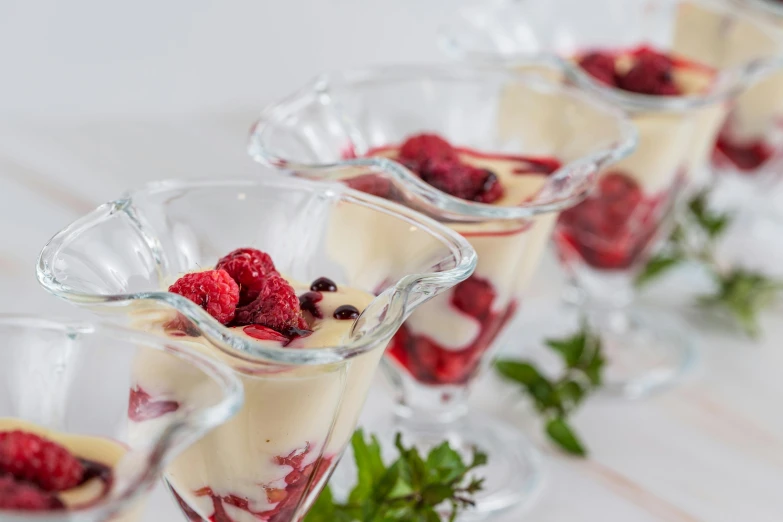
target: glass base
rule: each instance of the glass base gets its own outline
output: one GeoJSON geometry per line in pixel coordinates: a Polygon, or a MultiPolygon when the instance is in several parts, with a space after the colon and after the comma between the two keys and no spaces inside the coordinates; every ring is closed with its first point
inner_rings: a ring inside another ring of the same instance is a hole
{"type": "Polygon", "coordinates": [[[588,319],[593,331],[601,336],[605,360],[603,384],[598,393],[605,396],[632,399],[642,398],[676,384],[695,365],[697,354],[693,333],[676,319],[669,310],[635,306],[618,309],[614,312],[581,302],[578,306],[561,301],[552,303],[528,314],[525,321],[518,324],[506,342],[511,343],[510,339],[527,337],[534,341],[524,345],[523,352],[515,343],[506,353],[507,357],[530,359],[546,374],[556,378],[563,370],[563,359],[543,344],[545,340],[569,338],[579,331],[582,320],[583,309],[588,310],[588,319]]]}
{"type": "MultiPolygon", "coordinates": [[[[472,412],[457,422],[444,425],[418,422],[408,418],[399,418],[387,422],[387,426],[375,426],[365,429],[378,437],[384,450],[384,459],[388,462],[395,458],[394,439],[397,432],[402,432],[404,445],[417,447],[423,453],[446,440],[469,461],[472,447],[476,447],[488,454],[488,463],[475,471],[476,476],[485,478],[483,490],[475,496],[476,505],[459,516],[460,521],[482,520],[493,514],[509,509],[532,504],[540,491],[542,484],[542,461],[538,451],[519,430],[500,420],[477,412],[472,412]]],[[[330,485],[337,498],[345,498],[355,482],[355,467],[352,456],[347,452],[332,477],[330,485]]]]}
{"type": "Polygon", "coordinates": [[[605,356],[607,361],[604,372],[603,394],[633,399],[645,397],[675,384],[693,367],[696,359],[696,350],[691,331],[670,316],[648,310],[633,309],[619,313],[592,314],[590,321],[594,329],[601,337],[605,356]]]}

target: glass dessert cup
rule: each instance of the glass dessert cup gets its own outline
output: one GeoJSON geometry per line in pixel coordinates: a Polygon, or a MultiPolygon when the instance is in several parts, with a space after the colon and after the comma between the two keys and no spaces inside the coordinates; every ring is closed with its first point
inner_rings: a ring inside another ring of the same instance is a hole
{"type": "MultiPolygon", "coordinates": [[[[713,64],[721,68],[759,57],[767,57],[778,62],[777,69],[738,95],[734,102],[717,142],[713,159],[714,166],[720,173],[733,174],[753,182],[760,190],[759,196],[781,181],[783,167],[783,4],[772,0],[732,0],[739,10],[753,19],[734,33],[724,45],[730,52],[714,52],[713,64]],[[759,31],[756,27],[764,27],[765,31],[759,31]]],[[[703,15],[702,23],[716,23],[703,15]]],[[[683,43],[697,45],[691,40],[683,43]]]]}
{"type": "Polygon", "coordinates": [[[407,441],[424,449],[445,439],[466,450],[474,444],[489,454],[489,463],[479,471],[486,479],[484,491],[477,496],[476,517],[513,506],[532,499],[540,478],[537,455],[523,435],[499,420],[468,411],[466,400],[477,375],[490,363],[500,335],[524,300],[524,291],[537,266],[559,211],[580,201],[591,188],[597,171],[631,152],[635,138],[634,130],[619,112],[563,83],[563,69],[552,61],[532,60],[518,64],[530,69],[528,74],[511,72],[502,67],[431,66],[391,67],[323,75],[294,95],[265,109],[250,138],[249,151],[258,161],[280,167],[282,172],[308,178],[337,180],[403,204],[441,222],[463,235],[478,252],[478,265],[471,278],[423,306],[400,328],[382,365],[394,388],[396,405],[392,426],[370,426],[383,436],[402,431],[407,441]],[[434,133],[451,143],[465,162],[474,161],[506,184],[503,198],[496,205],[465,200],[440,191],[393,158],[401,142],[419,133],[434,133]],[[335,164],[346,167],[340,171],[327,170],[335,164]]]}
{"type": "Polygon", "coordinates": [[[766,50],[741,48],[728,44],[775,37],[770,28],[726,4],[690,0],[629,2],[606,0],[575,6],[564,13],[555,2],[540,1],[516,2],[509,0],[469,5],[441,29],[443,49],[468,62],[491,63],[542,54],[561,60],[572,82],[627,113],[639,131],[637,151],[601,174],[596,191],[584,202],[563,213],[556,228],[555,242],[561,261],[579,290],[580,304],[603,337],[608,359],[607,388],[628,397],[640,397],[676,381],[691,365],[693,343],[683,327],[660,327],[642,312],[632,309],[635,300],[634,279],[671,231],[690,192],[711,182],[710,161],[717,138],[735,97],[776,71],[779,61],[766,50]],[[650,48],[664,52],[670,69],[664,74],[674,89],[650,94],[631,85],[628,78],[650,48]],[[593,53],[611,57],[611,76],[603,81],[596,79],[580,66],[593,53]]]}
{"type": "Polygon", "coordinates": [[[229,369],[204,357],[185,345],[116,326],[60,322],[28,316],[0,315],[0,332],[4,340],[0,354],[0,431],[21,430],[38,434],[65,447],[77,458],[84,459],[85,475],[79,486],[60,493],[59,498],[67,508],[54,511],[0,511],[0,519],[7,521],[39,520],[44,521],[128,522],[141,520],[145,497],[173,458],[237,412],[243,401],[242,385],[229,369]],[[168,374],[157,372],[145,363],[151,360],[167,363],[172,371],[168,374]],[[186,386],[180,384],[183,376],[189,378],[186,386]]]}
{"type": "MultiPolygon", "coordinates": [[[[246,401],[237,416],[188,449],[166,469],[165,478],[184,512],[191,521],[243,522],[247,520],[275,522],[300,521],[326,482],[354,430],[376,368],[384,349],[405,318],[418,306],[469,276],[476,264],[475,252],[463,238],[424,216],[397,205],[346,188],[270,175],[262,181],[159,182],[102,206],[57,234],[42,251],[38,267],[38,279],[51,293],[114,320],[185,343],[230,367],[244,385],[246,401]],[[326,275],[340,285],[370,292],[374,297],[355,322],[349,336],[334,346],[284,348],[243,335],[241,329],[224,327],[196,303],[165,290],[180,274],[215,265],[215,260],[239,246],[254,246],[270,254],[280,272],[304,282],[326,275]]],[[[163,374],[171,369],[165,365],[157,366],[163,374]]]]}
{"type": "Polygon", "coordinates": [[[753,85],[738,96],[723,127],[713,155],[713,167],[717,173],[719,182],[711,202],[718,210],[727,210],[735,216],[726,245],[729,261],[776,276],[780,275],[783,262],[783,248],[775,248],[783,231],[783,126],[783,4],[774,0],[733,0],[736,5],[760,24],[767,23],[775,27],[771,31],[754,35],[731,43],[737,49],[735,53],[756,52],[778,57],[781,64],[775,72],[753,85]]]}

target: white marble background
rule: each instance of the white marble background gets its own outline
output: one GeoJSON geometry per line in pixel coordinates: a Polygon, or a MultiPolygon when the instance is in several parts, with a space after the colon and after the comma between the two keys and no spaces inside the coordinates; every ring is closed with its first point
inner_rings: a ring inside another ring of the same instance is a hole
{"type": "MultiPolygon", "coordinates": [[[[0,225],[0,312],[27,312],[53,316],[83,316],[76,310],[46,295],[35,282],[34,263],[40,247],[62,226],[129,187],[162,177],[253,176],[254,166],[244,154],[245,134],[259,107],[294,88],[322,69],[386,62],[434,61],[441,58],[434,42],[435,21],[454,5],[453,0],[286,0],[222,0],[103,2],[99,0],[6,0],[0,3],[0,225]]],[[[551,522],[592,521],[615,522],[778,522],[783,520],[783,380],[780,375],[783,364],[781,308],[764,316],[765,340],[753,344],[724,331],[701,329],[699,369],[679,388],[646,401],[627,403],[602,398],[587,405],[574,421],[593,452],[589,461],[569,459],[542,447],[547,457],[547,486],[527,516],[514,512],[497,520],[551,522]]],[[[549,257],[534,285],[527,310],[516,327],[522,336],[538,315],[555,311],[561,277],[549,257]]],[[[501,387],[483,381],[475,400],[478,406],[498,411],[537,438],[537,428],[501,387]]],[[[152,522],[177,520],[179,515],[160,487],[153,496],[145,520],[152,522]]],[[[380,382],[370,398],[374,410],[388,406],[388,395],[380,382]]],[[[657,291],[666,300],[676,281],[657,291]]]]}

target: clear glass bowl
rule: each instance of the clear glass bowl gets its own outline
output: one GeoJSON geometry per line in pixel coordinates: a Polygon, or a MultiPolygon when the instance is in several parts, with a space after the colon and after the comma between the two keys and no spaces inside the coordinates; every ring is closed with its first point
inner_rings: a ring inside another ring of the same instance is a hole
{"type": "Polygon", "coordinates": [[[756,195],[759,200],[765,200],[764,191],[781,182],[783,169],[783,4],[772,0],[733,0],[736,9],[753,18],[753,26],[749,22],[747,30],[724,45],[732,50],[731,59],[735,60],[750,55],[776,57],[780,64],[778,70],[752,85],[737,96],[721,132],[713,160],[715,168],[722,174],[734,174],[753,183],[760,191],[756,195]],[[765,27],[764,31],[755,30],[757,25],[765,27]]]}
{"type": "Polygon", "coordinates": [[[497,66],[473,67],[460,65],[390,67],[324,74],[293,95],[267,108],[252,133],[248,150],[256,160],[282,168],[285,172],[313,179],[338,179],[358,188],[402,203],[441,222],[463,235],[478,252],[478,266],[471,278],[418,309],[394,338],[384,366],[394,387],[397,404],[395,425],[403,429],[410,442],[424,446],[447,439],[466,447],[476,444],[490,453],[490,463],[483,471],[488,479],[475,511],[478,516],[529,500],[539,475],[533,451],[519,433],[497,420],[467,415],[466,400],[470,385],[491,360],[496,341],[525,299],[525,289],[538,265],[559,211],[580,202],[591,188],[598,171],[628,154],[634,146],[635,132],[620,112],[566,84],[564,69],[556,61],[530,60],[515,64],[528,73],[513,72],[497,66]],[[477,151],[470,154],[500,161],[526,156],[543,165],[555,158],[561,167],[553,173],[528,176],[533,189],[503,206],[466,201],[441,192],[392,159],[367,154],[386,146],[398,146],[409,136],[423,132],[436,133],[456,146],[477,151]],[[347,167],[339,172],[327,170],[336,165],[347,167]],[[383,175],[372,174],[378,168],[386,169],[383,175]]]}
{"type": "MultiPolygon", "coordinates": [[[[274,176],[258,181],[159,182],[102,206],[58,233],[42,251],[38,267],[39,280],[51,293],[132,327],[176,338],[229,365],[241,379],[248,399],[236,417],[190,448],[166,470],[166,479],[190,520],[205,521],[224,512],[233,518],[283,522],[300,519],[325,484],[353,432],[376,367],[389,340],[413,309],[471,275],[476,263],[475,252],[463,238],[420,214],[337,184],[332,186],[274,176]],[[356,321],[349,338],[342,345],[307,349],[276,348],[253,340],[222,325],[188,299],[165,290],[181,274],[214,265],[219,258],[238,247],[256,247],[270,254],[280,272],[300,281],[311,281],[321,276],[377,295],[356,321]]],[[[158,366],[164,374],[169,366],[158,366]]]]}
{"type": "Polygon", "coordinates": [[[545,0],[514,1],[506,0],[469,4],[441,28],[441,41],[446,51],[469,62],[495,62],[542,54],[560,60],[574,83],[629,114],[639,132],[637,151],[602,173],[598,188],[586,201],[562,214],[555,232],[556,246],[563,264],[584,294],[596,327],[602,332],[609,355],[609,388],[628,396],[640,396],[672,383],[692,364],[692,339],[665,328],[648,328],[649,320],[633,315],[628,308],[635,300],[634,279],[673,227],[688,192],[711,182],[710,167],[715,143],[730,107],[739,94],[778,71],[782,64],[770,46],[779,37],[774,29],[726,3],[695,0],[601,0],[561,9],[558,3],[545,0]],[[575,58],[593,51],[628,51],[647,45],[677,56],[679,80],[697,86],[690,95],[652,96],[620,90],[598,82],[576,64],[575,58]],[[702,66],[710,67],[709,76],[702,66]]]}
{"type": "MultiPolygon", "coordinates": [[[[783,138],[783,68],[761,80],[739,95],[723,127],[713,160],[713,165],[719,175],[719,183],[711,202],[718,210],[727,210],[735,216],[726,243],[727,257],[724,261],[741,265],[780,277],[783,264],[783,248],[775,248],[783,231],[783,138]]],[[[774,24],[777,38],[771,39],[758,35],[743,42],[745,46],[762,46],[770,53],[783,57],[783,3],[773,0],[733,0],[734,4],[762,23],[774,24]]]]}
{"type": "Polygon", "coordinates": [[[70,497],[74,503],[69,510],[49,513],[0,511],[0,519],[7,521],[43,521],[128,522],[140,520],[145,498],[167,464],[189,446],[234,415],[241,407],[243,396],[242,385],[230,369],[207,358],[185,345],[116,326],[62,322],[27,316],[0,315],[0,335],[3,339],[0,360],[0,429],[10,429],[12,421],[21,429],[36,429],[72,449],[79,448],[77,456],[113,466],[113,481],[105,483],[109,490],[98,500],[70,497]],[[171,372],[165,374],[148,365],[150,361],[165,364],[171,372]]]}

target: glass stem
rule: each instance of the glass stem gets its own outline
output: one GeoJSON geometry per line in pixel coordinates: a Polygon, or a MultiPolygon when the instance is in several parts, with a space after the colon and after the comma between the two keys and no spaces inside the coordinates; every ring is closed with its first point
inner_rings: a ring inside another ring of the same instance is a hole
{"type": "Polygon", "coordinates": [[[394,380],[395,389],[395,423],[400,430],[420,434],[431,434],[434,440],[441,442],[450,435],[459,431],[459,425],[464,422],[468,411],[467,401],[469,393],[468,386],[430,386],[417,382],[409,376],[397,374],[394,380]]]}

